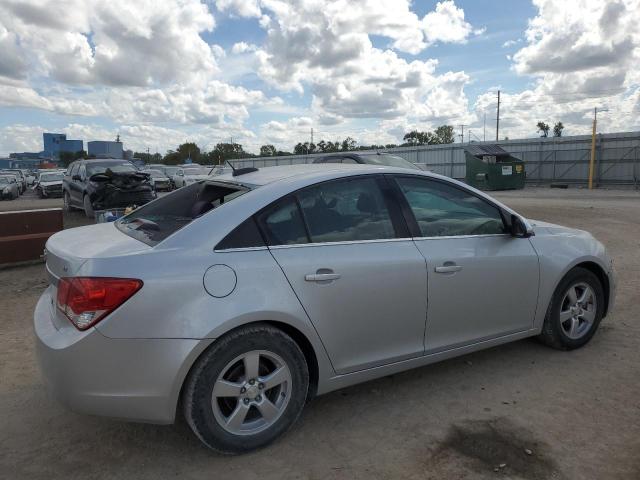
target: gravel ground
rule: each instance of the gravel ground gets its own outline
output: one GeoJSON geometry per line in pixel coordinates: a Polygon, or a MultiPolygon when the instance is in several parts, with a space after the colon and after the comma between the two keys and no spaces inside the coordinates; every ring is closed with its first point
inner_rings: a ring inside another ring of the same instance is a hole
{"type": "MultiPolygon", "coordinates": [[[[541,188],[495,195],[528,217],[589,230],[608,246],[616,262],[619,284],[616,308],[589,345],[575,352],[553,351],[532,340],[521,341],[352,387],[317,398],[308,406],[299,424],[284,439],[261,451],[240,457],[219,457],[201,446],[182,420],[173,426],[142,425],[78,415],[67,411],[47,395],[35,363],[32,335],[32,311],[46,283],[42,265],[0,270],[0,478],[14,479],[65,478],[130,478],[353,479],[365,478],[456,479],[518,478],[523,479],[640,479],[640,322],[640,193],[633,191],[550,190],[541,188]]],[[[23,199],[10,203],[31,208],[53,201],[23,199]]],[[[64,218],[67,226],[83,223],[80,213],[64,218]]],[[[0,202],[1,209],[10,202],[0,202]]]]}

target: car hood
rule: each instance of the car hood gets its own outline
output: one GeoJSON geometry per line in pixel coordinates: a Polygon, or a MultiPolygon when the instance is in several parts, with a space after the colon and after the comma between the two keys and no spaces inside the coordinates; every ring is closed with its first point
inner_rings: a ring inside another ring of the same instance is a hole
{"type": "Polygon", "coordinates": [[[54,181],[43,181],[39,182],[39,185],[44,186],[51,186],[62,185],[62,180],[58,180],[54,181]]]}
{"type": "Polygon", "coordinates": [[[113,223],[104,223],[63,230],[51,236],[45,245],[46,253],[47,268],[55,277],[69,276],[75,274],[81,266],[87,259],[127,255],[149,250],[151,247],[119,231],[113,223]]]}
{"type": "Polygon", "coordinates": [[[536,235],[546,235],[569,236],[585,236],[592,237],[590,233],[583,230],[577,229],[542,221],[529,219],[529,221],[536,235]]]}

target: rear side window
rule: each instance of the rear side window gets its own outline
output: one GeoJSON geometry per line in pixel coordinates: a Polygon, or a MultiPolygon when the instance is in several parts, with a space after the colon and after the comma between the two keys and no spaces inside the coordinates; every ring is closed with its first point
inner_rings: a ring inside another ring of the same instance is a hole
{"type": "Polygon", "coordinates": [[[311,239],[313,243],[370,240],[395,238],[395,230],[382,193],[375,178],[360,178],[328,182],[305,189],[297,194],[311,239]]]}
{"type": "Polygon", "coordinates": [[[258,215],[258,221],[264,232],[268,243],[271,246],[308,243],[308,238],[305,226],[296,201],[295,197],[291,196],[279,201],[273,206],[264,211],[258,215]]]}
{"type": "Polygon", "coordinates": [[[423,237],[499,234],[505,233],[504,224],[498,208],[478,197],[459,188],[437,181],[420,178],[401,177],[396,180],[405,197],[416,220],[423,237]]]}
{"type": "Polygon", "coordinates": [[[220,182],[197,182],[139,208],[116,222],[116,226],[126,234],[152,246],[157,244],[195,219],[249,191],[248,187],[220,182]]]}
{"type": "Polygon", "coordinates": [[[255,218],[251,217],[237,227],[222,240],[218,244],[215,248],[215,250],[224,250],[241,248],[264,247],[265,243],[254,219],[255,218]]]}

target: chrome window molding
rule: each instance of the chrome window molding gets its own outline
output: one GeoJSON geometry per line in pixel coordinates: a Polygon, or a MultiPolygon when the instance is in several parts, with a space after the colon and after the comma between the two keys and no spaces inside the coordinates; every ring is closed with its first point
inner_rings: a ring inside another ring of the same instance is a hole
{"type": "Polygon", "coordinates": [[[214,253],[240,252],[251,251],[269,250],[267,246],[258,246],[256,247],[241,247],[237,248],[221,249],[214,249],[214,253]]]}

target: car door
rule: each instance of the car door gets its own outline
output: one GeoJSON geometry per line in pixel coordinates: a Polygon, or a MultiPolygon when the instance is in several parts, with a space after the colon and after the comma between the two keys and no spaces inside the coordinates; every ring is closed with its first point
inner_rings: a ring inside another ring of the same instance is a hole
{"type": "Polygon", "coordinates": [[[80,180],[76,180],[75,176],[79,175],[80,165],[81,164],[77,163],[72,166],[70,173],[69,180],[69,194],[71,202],[74,206],[82,206],[82,198],[80,198],[80,180]]]}
{"type": "Polygon", "coordinates": [[[533,325],[538,294],[539,270],[537,255],[528,238],[516,238],[508,234],[499,208],[488,201],[465,188],[444,180],[413,176],[396,176],[395,180],[407,207],[408,223],[415,236],[414,241],[427,262],[429,289],[425,344],[427,354],[531,329],[533,325]]]}
{"type": "Polygon", "coordinates": [[[427,276],[424,260],[410,238],[397,203],[393,202],[389,189],[382,177],[366,176],[338,180],[311,186],[285,198],[259,215],[258,220],[267,237],[270,250],[282,269],[321,338],[337,373],[347,373],[424,355],[424,333],[426,310],[427,276]]]}

